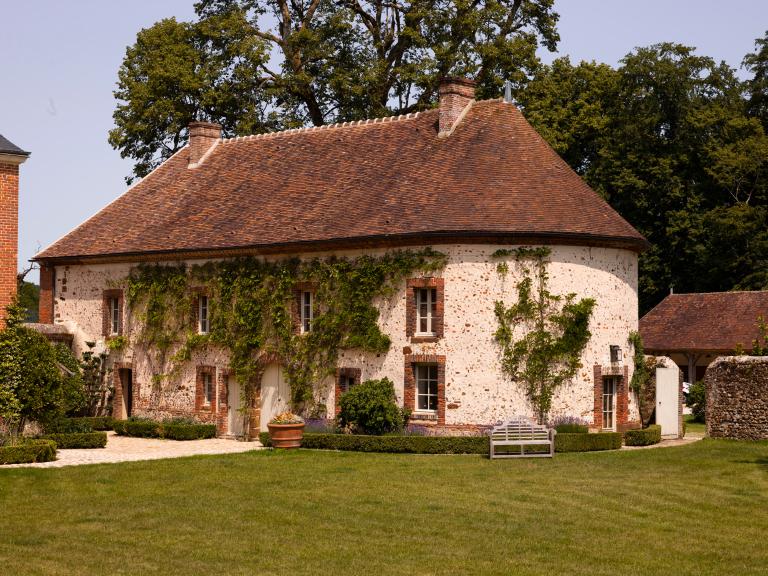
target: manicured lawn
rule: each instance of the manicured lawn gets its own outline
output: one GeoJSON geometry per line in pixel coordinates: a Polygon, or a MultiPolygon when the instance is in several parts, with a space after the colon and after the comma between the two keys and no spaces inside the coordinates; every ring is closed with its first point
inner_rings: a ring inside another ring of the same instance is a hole
{"type": "Polygon", "coordinates": [[[768,569],[768,444],[705,440],[683,447],[606,453],[560,454],[553,459],[492,461],[476,456],[425,456],[316,452],[280,453],[268,452],[58,469],[0,469],[0,573],[5,574],[355,574],[387,575],[482,574],[628,575],[633,574],[765,574],[768,569]]]}
{"type": "Polygon", "coordinates": [[[694,422],[692,415],[685,415],[684,417],[686,424],[686,435],[690,434],[694,434],[702,436],[706,436],[706,424],[702,423],[694,422]]]}

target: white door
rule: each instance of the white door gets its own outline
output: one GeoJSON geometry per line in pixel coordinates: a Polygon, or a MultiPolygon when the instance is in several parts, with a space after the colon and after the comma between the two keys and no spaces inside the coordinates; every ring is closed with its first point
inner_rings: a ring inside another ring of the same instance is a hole
{"type": "Polygon", "coordinates": [[[241,404],[240,387],[235,378],[230,377],[228,383],[228,430],[230,435],[239,436],[243,436],[243,422],[244,416],[240,410],[241,404]]]}
{"type": "Polygon", "coordinates": [[[662,437],[673,437],[675,438],[679,436],[680,415],[679,396],[679,369],[673,363],[667,362],[673,366],[656,367],[656,423],[661,426],[661,433],[662,437]]]}
{"type": "Polygon", "coordinates": [[[284,375],[284,370],[277,364],[270,364],[265,370],[261,382],[261,398],[260,427],[261,431],[267,431],[267,424],[275,415],[288,410],[290,395],[289,387],[284,375]]]}

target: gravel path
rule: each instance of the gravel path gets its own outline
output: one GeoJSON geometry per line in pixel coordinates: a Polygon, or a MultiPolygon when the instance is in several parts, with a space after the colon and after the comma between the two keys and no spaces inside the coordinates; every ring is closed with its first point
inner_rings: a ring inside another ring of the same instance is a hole
{"type": "Polygon", "coordinates": [[[214,439],[179,441],[159,439],[137,438],[116,435],[114,432],[108,432],[108,441],[106,447],[102,449],[61,449],[57,451],[57,460],[52,462],[6,465],[1,468],[31,467],[38,468],[56,468],[66,466],[150,460],[201,455],[237,453],[263,449],[259,441],[243,442],[226,439],[214,439]]]}
{"type": "Polygon", "coordinates": [[[621,450],[628,450],[649,449],[670,447],[679,446],[690,444],[705,438],[703,435],[693,434],[686,434],[685,438],[677,439],[662,439],[661,443],[647,446],[623,446],[621,450]]]}

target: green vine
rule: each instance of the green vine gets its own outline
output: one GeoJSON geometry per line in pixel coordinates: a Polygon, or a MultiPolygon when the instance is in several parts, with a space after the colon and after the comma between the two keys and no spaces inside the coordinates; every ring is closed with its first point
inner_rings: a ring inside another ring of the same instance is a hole
{"type": "Polygon", "coordinates": [[[244,405],[251,405],[253,380],[259,375],[263,358],[273,354],[281,358],[290,387],[293,409],[306,412],[312,408],[314,384],[335,372],[340,349],[358,349],[375,354],[389,350],[390,340],[378,327],[379,312],[375,305],[375,299],[391,296],[402,281],[417,271],[429,273],[443,269],[447,260],[445,255],[428,248],[418,251],[393,251],[380,256],[361,256],[353,259],[334,257],[305,261],[291,259],[269,262],[252,257],[213,262],[188,268],[184,266],[142,265],[132,270],[126,281],[126,294],[129,310],[140,320],[136,343],[155,352],[156,371],[152,381],[158,387],[163,379],[171,378],[183,364],[191,359],[194,351],[213,345],[229,350],[231,370],[244,391],[244,405]],[[297,334],[291,309],[297,287],[311,286],[316,302],[311,332],[297,334]],[[198,334],[195,326],[194,293],[201,289],[208,297],[210,329],[208,334],[198,334]]]}
{"type": "Polygon", "coordinates": [[[589,323],[596,301],[590,298],[575,301],[576,295],[571,293],[564,296],[552,294],[548,289],[548,274],[546,269],[551,249],[544,247],[497,251],[493,256],[497,258],[513,256],[519,265],[524,277],[517,285],[518,301],[508,308],[500,301],[495,302],[495,313],[499,324],[494,337],[501,348],[503,372],[513,381],[523,384],[528,398],[535,409],[540,423],[544,423],[549,412],[555,390],[565,382],[574,377],[581,364],[581,354],[590,338],[589,323]]]}
{"type": "Polygon", "coordinates": [[[125,336],[116,336],[108,338],[106,343],[106,347],[111,351],[119,352],[123,350],[127,347],[129,343],[129,339],[125,336]]]}

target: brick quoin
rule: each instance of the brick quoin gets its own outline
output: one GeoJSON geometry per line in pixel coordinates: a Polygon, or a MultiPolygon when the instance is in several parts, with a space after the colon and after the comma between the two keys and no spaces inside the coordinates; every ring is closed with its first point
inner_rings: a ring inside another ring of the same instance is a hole
{"type": "Polygon", "coordinates": [[[40,267],[40,283],[39,306],[39,322],[45,324],[53,324],[54,314],[54,290],[55,278],[53,266],[43,264],[40,267]]]}
{"type": "Polygon", "coordinates": [[[16,296],[17,292],[18,229],[18,215],[19,169],[18,164],[5,162],[0,152],[0,322],[4,325],[6,314],[6,309],[16,296]]]}

